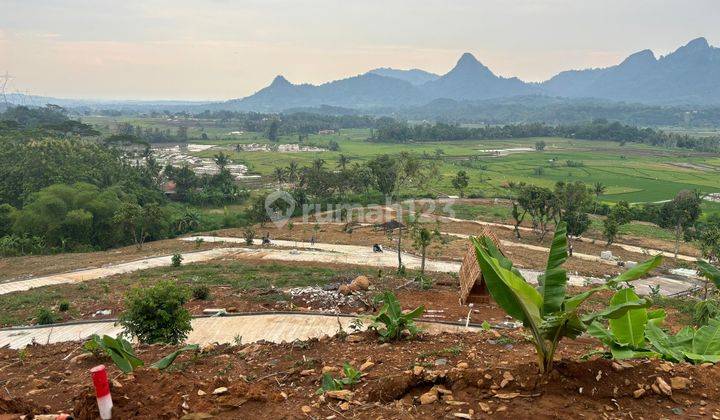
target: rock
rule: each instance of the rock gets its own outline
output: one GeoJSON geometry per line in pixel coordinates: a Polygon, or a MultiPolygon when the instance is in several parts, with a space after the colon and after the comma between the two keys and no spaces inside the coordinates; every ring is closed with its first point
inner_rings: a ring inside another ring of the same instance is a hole
{"type": "Polygon", "coordinates": [[[85,360],[89,359],[93,357],[93,353],[82,353],[78,355],[77,355],[70,359],[70,362],[73,363],[78,364],[85,360]]]}
{"type": "Polygon", "coordinates": [[[665,380],[658,376],[654,384],[660,392],[660,394],[668,396],[672,396],[672,389],[668,383],[665,380]]]}
{"type": "Polygon", "coordinates": [[[501,381],[500,388],[505,388],[508,384],[514,380],[514,378],[510,371],[504,371],[503,374],[503,380],[501,381]]]}
{"type": "Polygon", "coordinates": [[[338,367],[334,366],[323,366],[322,370],[322,374],[330,374],[339,372],[340,370],[338,367]]]}
{"type": "Polygon", "coordinates": [[[197,393],[198,396],[202,396],[206,395],[206,392],[202,390],[198,390],[197,393]]]}
{"type": "Polygon", "coordinates": [[[452,395],[452,391],[449,390],[441,386],[437,385],[432,388],[436,391],[436,392],[444,395],[452,395]]]}
{"type": "Polygon", "coordinates": [[[413,368],[413,375],[418,376],[420,376],[423,372],[425,367],[416,365],[413,368]]]}
{"type": "Polygon", "coordinates": [[[305,405],[301,407],[301,411],[305,414],[308,414],[312,412],[312,408],[309,406],[305,405]]]}
{"type": "Polygon", "coordinates": [[[352,293],[352,289],[347,285],[342,285],[338,288],[338,292],[343,295],[349,295],[352,293]]]}
{"type": "Polygon", "coordinates": [[[613,362],[612,365],[613,370],[618,371],[618,372],[624,370],[624,367],[618,363],[617,362],[613,362]]]}
{"type": "Polygon", "coordinates": [[[362,275],[357,277],[352,281],[350,285],[350,289],[354,291],[359,290],[368,290],[370,285],[369,279],[365,276],[362,275]]]}
{"type": "Polygon", "coordinates": [[[472,419],[472,417],[470,414],[464,413],[453,413],[453,416],[457,418],[468,419],[472,419]]]}
{"type": "Polygon", "coordinates": [[[645,393],[647,391],[643,388],[636,389],[633,393],[634,398],[638,399],[642,397],[645,393]]]}
{"type": "Polygon", "coordinates": [[[459,369],[467,369],[469,366],[469,364],[465,362],[461,362],[456,365],[456,367],[459,369]]]}
{"type": "Polygon", "coordinates": [[[180,418],[182,420],[202,420],[214,418],[214,416],[208,413],[200,412],[196,413],[189,413],[185,415],[180,418]]]}
{"type": "Polygon", "coordinates": [[[114,379],[112,379],[111,382],[113,388],[115,389],[119,389],[123,388],[123,386],[118,380],[114,379]]]}
{"type": "Polygon", "coordinates": [[[501,399],[513,399],[519,396],[520,394],[515,392],[515,393],[496,394],[495,397],[501,399]]]}
{"type": "Polygon", "coordinates": [[[670,385],[673,390],[683,390],[688,388],[691,382],[690,379],[683,377],[672,377],[670,381],[670,385]]]}
{"type": "Polygon", "coordinates": [[[228,388],[226,387],[220,387],[213,390],[212,394],[215,395],[219,395],[224,394],[228,392],[228,388]]]}
{"type": "Polygon", "coordinates": [[[421,395],[419,399],[422,405],[426,405],[434,403],[438,400],[438,396],[437,391],[435,391],[431,390],[421,395]]]}
{"type": "Polygon", "coordinates": [[[625,267],[628,269],[636,267],[638,263],[635,261],[634,261],[628,260],[630,261],[625,261],[625,267]]]}
{"type": "Polygon", "coordinates": [[[338,399],[339,400],[350,401],[353,395],[353,392],[348,390],[334,390],[330,391],[326,391],[325,395],[330,398],[338,399]]]}
{"type": "Polygon", "coordinates": [[[361,335],[359,335],[351,334],[347,336],[345,340],[348,342],[354,342],[352,343],[360,342],[364,341],[364,337],[361,335]]]}
{"type": "Polygon", "coordinates": [[[33,382],[33,387],[37,389],[42,389],[47,388],[49,384],[48,381],[47,381],[43,379],[35,379],[31,382],[33,382]]]}
{"type": "Polygon", "coordinates": [[[443,358],[439,358],[434,361],[435,366],[443,366],[447,365],[447,359],[443,358]]]}
{"type": "Polygon", "coordinates": [[[375,365],[374,363],[368,360],[360,366],[359,370],[361,371],[365,371],[375,365]]]}
{"type": "Polygon", "coordinates": [[[489,404],[483,402],[479,402],[479,406],[480,408],[483,412],[488,413],[490,412],[490,408],[489,404]]]}
{"type": "Polygon", "coordinates": [[[607,250],[603,250],[605,251],[601,251],[600,256],[601,259],[606,260],[611,260],[613,259],[613,255],[611,251],[607,250]]]}
{"type": "Polygon", "coordinates": [[[300,375],[303,376],[310,376],[315,374],[315,370],[313,369],[308,369],[300,372],[300,375]]]}
{"type": "Polygon", "coordinates": [[[672,364],[668,363],[661,363],[659,367],[662,371],[667,372],[671,372],[673,368],[672,364]]]}
{"type": "Polygon", "coordinates": [[[350,406],[350,403],[346,401],[346,402],[341,403],[339,406],[342,411],[346,411],[349,410],[350,406]]]}

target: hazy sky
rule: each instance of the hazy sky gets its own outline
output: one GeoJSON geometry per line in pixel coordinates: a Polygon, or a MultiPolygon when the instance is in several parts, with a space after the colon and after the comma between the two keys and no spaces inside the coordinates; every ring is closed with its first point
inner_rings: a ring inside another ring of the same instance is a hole
{"type": "Polygon", "coordinates": [[[61,97],[144,99],[224,99],[245,96],[267,85],[277,73],[285,75],[291,82],[317,83],[358,74],[375,67],[420,68],[444,74],[466,50],[498,74],[533,81],[545,80],[561,70],[612,65],[633,52],[650,47],[656,54],[666,54],[693,38],[705,36],[712,45],[720,45],[720,0],[303,0],[145,0],[141,1],[67,0],[0,0],[0,72],[15,76],[10,89],[61,97]]]}

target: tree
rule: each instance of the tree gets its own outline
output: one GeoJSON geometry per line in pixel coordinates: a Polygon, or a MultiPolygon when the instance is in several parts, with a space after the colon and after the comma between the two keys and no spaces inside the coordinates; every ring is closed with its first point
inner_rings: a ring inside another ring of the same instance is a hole
{"type": "Polygon", "coordinates": [[[627,201],[620,201],[611,209],[609,214],[603,222],[603,235],[607,241],[608,246],[614,242],[619,232],[619,228],[632,220],[632,212],[627,201]]]}
{"type": "Polygon", "coordinates": [[[414,238],[413,246],[421,252],[421,274],[424,274],[426,258],[426,251],[428,246],[431,245],[433,239],[433,235],[431,231],[426,228],[422,226],[416,226],[413,231],[413,240],[414,238]]]}
{"type": "Polygon", "coordinates": [[[297,162],[293,160],[288,164],[287,173],[287,177],[289,182],[293,182],[297,181],[298,177],[298,166],[297,162]]]}
{"type": "Polygon", "coordinates": [[[325,160],[321,158],[317,158],[313,160],[312,165],[315,172],[321,172],[325,164],[325,160]]]}
{"type": "Polygon", "coordinates": [[[338,167],[343,171],[347,170],[346,169],[347,164],[350,162],[350,158],[343,154],[340,154],[338,157],[338,167]]]}
{"type": "Polygon", "coordinates": [[[277,119],[273,119],[270,123],[268,127],[267,134],[267,138],[272,142],[278,142],[279,140],[278,134],[279,130],[279,122],[277,119]]]}
{"type": "Polygon", "coordinates": [[[606,186],[600,182],[596,182],[593,187],[596,198],[600,198],[598,197],[603,194],[606,190],[606,186]]]}
{"type": "Polygon", "coordinates": [[[451,182],[453,187],[458,190],[460,198],[464,198],[464,190],[468,187],[469,183],[469,178],[467,174],[464,170],[459,170],[451,182]]]}
{"type": "Polygon", "coordinates": [[[518,206],[530,215],[533,226],[541,241],[543,239],[548,230],[547,226],[555,217],[558,210],[555,196],[552,191],[547,188],[531,185],[521,185],[517,187],[518,191],[518,195],[517,200],[518,206]]]}
{"type": "Polygon", "coordinates": [[[371,170],[374,177],[377,189],[383,194],[387,196],[392,195],[395,191],[398,174],[398,168],[395,159],[389,155],[385,154],[376,157],[372,160],[368,162],[368,166],[371,170]]]}
{"type": "Polygon", "coordinates": [[[701,250],[704,258],[705,258],[712,263],[717,263],[720,259],[720,217],[713,215],[715,217],[709,217],[707,222],[703,227],[699,238],[701,250]]]}
{"type": "Polygon", "coordinates": [[[214,161],[221,171],[223,171],[230,162],[230,159],[228,155],[223,152],[218,153],[220,154],[215,154],[214,157],[214,161]]]}
{"type": "Polygon", "coordinates": [[[679,251],[679,244],[681,236],[686,233],[695,223],[698,219],[702,211],[700,206],[702,202],[698,191],[682,190],[670,201],[665,203],[661,209],[660,220],[660,226],[666,228],[670,228],[674,230],[675,240],[675,246],[674,253],[676,258],[679,251]]]}
{"type": "Polygon", "coordinates": [[[512,202],[512,208],[511,215],[515,221],[514,226],[514,231],[516,238],[521,239],[520,229],[519,228],[523,221],[527,213],[527,210],[520,211],[519,207],[517,202],[512,202]]]}
{"type": "Polygon", "coordinates": [[[569,242],[569,252],[572,256],[572,239],[579,237],[586,232],[590,224],[588,213],[593,203],[593,199],[589,189],[580,180],[572,183],[557,182],[555,189],[555,195],[558,207],[557,217],[566,223],[569,242]]]}
{"type": "Polygon", "coordinates": [[[617,236],[619,229],[619,225],[617,220],[613,217],[608,216],[603,222],[603,235],[607,241],[607,246],[611,245],[615,240],[617,236]]]}
{"type": "Polygon", "coordinates": [[[544,151],[546,147],[546,145],[545,141],[541,140],[535,143],[535,147],[536,151],[544,151]]]}
{"type": "Polygon", "coordinates": [[[113,221],[132,237],[134,243],[138,249],[141,249],[146,239],[148,238],[150,230],[155,226],[160,224],[162,217],[160,207],[156,204],[150,204],[143,207],[137,204],[127,202],[122,204],[113,217],[113,221]]]}
{"type": "Polygon", "coordinates": [[[287,180],[285,168],[277,167],[274,170],[273,175],[275,179],[278,184],[279,185],[286,181],[287,180]]]}

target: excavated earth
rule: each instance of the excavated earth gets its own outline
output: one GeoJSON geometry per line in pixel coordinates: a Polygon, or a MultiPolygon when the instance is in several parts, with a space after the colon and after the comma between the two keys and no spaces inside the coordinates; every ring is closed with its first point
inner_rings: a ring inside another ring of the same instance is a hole
{"type": "MultiPolygon", "coordinates": [[[[670,418],[718,418],[720,414],[720,367],[671,364],[660,361],[614,362],[602,359],[582,360],[581,356],[595,349],[598,343],[590,338],[562,342],[554,372],[544,377],[538,374],[533,349],[521,330],[492,330],[479,333],[427,335],[394,343],[381,344],[372,332],[353,334],[293,343],[210,346],[197,355],[182,354],[166,372],[143,367],[128,376],[121,373],[106,359],[80,353],[80,342],[28,347],[24,352],[1,349],[0,359],[0,418],[5,419],[40,413],[72,413],[78,420],[99,418],[88,369],[100,363],[108,364],[114,405],[113,418],[173,419],[238,418],[338,419],[521,418],[551,419],[604,418],[655,419],[670,418]],[[338,371],[346,362],[363,371],[362,379],[347,392],[317,395],[323,371],[339,377],[338,371]]],[[[172,346],[139,346],[138,356],[149,363],[172,351],[172,346]]]]}

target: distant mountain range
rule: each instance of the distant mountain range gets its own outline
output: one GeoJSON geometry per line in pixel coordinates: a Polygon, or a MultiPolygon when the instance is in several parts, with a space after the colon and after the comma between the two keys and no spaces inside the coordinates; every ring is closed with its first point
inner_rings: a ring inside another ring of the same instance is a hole
{"type": "Polygon", "coordinates": [[[500,78],[468,52],[463,54],[454,67],[445,75],[437,75],[420,69],[404,70],[378,68],[357,76],[317,85],[291,83],[282,76],[277,76],[269,86],[248,97],[214,104],[210,107],[218,109],[277,112],[295,108],[327,106],[360,109],[396,108],[421,106],[437,100],[474,101],[532,95],[543,95],[567,98],[584,98],[653,104],[720,105],[720,48],[711,47],[705,38],[698,38],[668,55],[658,58],[649,50],[641,51],[630,56],[618,65],[606,68],[565,71],[542,83],[528,83],[516,78],[500,78]]]}

